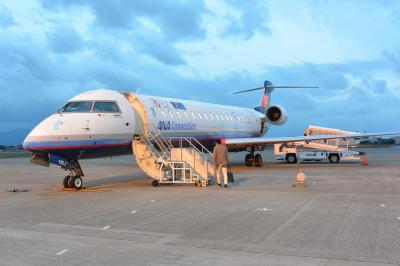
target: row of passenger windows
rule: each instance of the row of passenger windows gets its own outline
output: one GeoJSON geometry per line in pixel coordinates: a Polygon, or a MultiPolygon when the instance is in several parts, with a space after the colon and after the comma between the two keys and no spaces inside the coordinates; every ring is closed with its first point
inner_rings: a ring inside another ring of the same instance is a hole
{"type": "MultiPolygon", "coordinates": [[[[227,114],[218,113],[214,113],[187,111],[180,111],[176,110],[175,112],[170,110],[167,111],[161,110],[161,114],[163,118],[167,118],[167,117],[172,119],[175,117],[174,116],[179,119],[191,119],[195,120],[199,119],[210,120],[219,120],[232,121],[235,119],[239,121],[253,123],[257,122],[256,118],[248,116],[242,116],[227,114]]],[[[152,109],[153,115],[156,116],[156,113],[154,109],[152,109]]]]}
{"type": "Polygon", "coordinates": [[[90,111],[97,112],[106,112],[119,113],[120,111],[116,102],[102,101],[98,101],[94,102],[90,101],[75,101],[73,102],[69,102],[58,111],[61,112],[92,112],[90,111]]]}

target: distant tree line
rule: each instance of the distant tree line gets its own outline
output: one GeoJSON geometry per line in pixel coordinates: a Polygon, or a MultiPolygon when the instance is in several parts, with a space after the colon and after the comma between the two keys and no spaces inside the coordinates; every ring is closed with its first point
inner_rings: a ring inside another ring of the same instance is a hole
{"type": "Polygon", "coordinates": [[[8,146],[10,145],[0,145],[0,150],[23,150],[22,145],[14,145],[8,146]]]}

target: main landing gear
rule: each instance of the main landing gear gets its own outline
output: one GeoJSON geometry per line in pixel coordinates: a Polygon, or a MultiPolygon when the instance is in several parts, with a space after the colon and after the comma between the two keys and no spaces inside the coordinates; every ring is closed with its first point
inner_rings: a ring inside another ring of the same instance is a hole
{"type": "Polygon", "coordinates": [[[253,148],[250,153],[245,156],[245,165],[248,167],[250,167],[254,164],[255,167],[261,167],[262,165],[262,158],[261,154],[254,154],[255,150],[253,148]]]}
{"type": "Polygon", "coordinates": [[[69,162],[67,165],[62,167],[64,170],[68,171],[68,175],[64,178],[63,183],[64,188],[72,188],[79,189],[83,188],[83,183],[82,176],[84,176],[83,172],[78,161],[72,161],[74,162],[69,162]]]}

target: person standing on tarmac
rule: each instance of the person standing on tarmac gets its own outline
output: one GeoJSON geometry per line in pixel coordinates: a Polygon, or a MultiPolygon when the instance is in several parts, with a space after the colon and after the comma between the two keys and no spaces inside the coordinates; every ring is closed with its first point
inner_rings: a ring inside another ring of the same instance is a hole
{"type": "Polygon", "coordinates": [[[224,187],[228,187],[228,178],[227,174],[228,158],[228,151],[226,146],[221,144],[221,140],[219,138],[217,141],[216,139],[216,144],[213,150],[213,154],[214,158],[213,161],[215,168],[216,172],[217,184],[219,186],[221,186],[221,171],[224,177],[224,187]]]}

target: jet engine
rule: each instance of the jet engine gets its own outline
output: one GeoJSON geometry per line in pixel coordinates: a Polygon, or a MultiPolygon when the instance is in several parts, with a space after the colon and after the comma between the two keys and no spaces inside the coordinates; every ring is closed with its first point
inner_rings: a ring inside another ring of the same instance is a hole
{"type": "Polygon", "coordinates": [[[274,125],[282,125],[286,122],[288,118],[286,110],[280,106],[276,106],[278,105],[274,106],[271,106],[267,108],[266,113],[266,120],[270,123],[274,125]]]}

